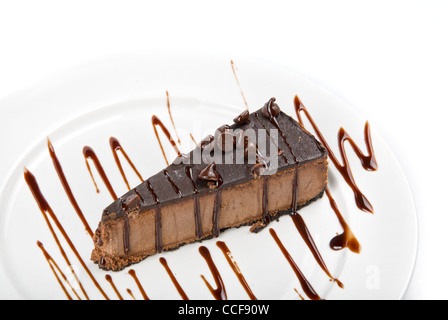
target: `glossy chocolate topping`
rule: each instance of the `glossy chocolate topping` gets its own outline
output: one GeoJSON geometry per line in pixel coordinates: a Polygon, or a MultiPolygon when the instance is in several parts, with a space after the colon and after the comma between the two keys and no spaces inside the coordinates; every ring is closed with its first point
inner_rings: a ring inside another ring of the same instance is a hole
{"type": "MultiPolygon", "coordinates": [[[[141,200],[139,207],[141,212],[153,209],[159,204],[173,203],[195,195],[216,192],[215,188],[211,188],[208,179],[200,178],[200,174],[210,165],[203,156],[200,164],[173,163],[138,186],[124,195],[106,208],[107,214],[103,214],[102,222],[123,217],[125,210],[121,202],[138,193],[141,200]]],[[[263,108],[250,114],[246,124],[240,125],[235,123],[231,126],[223,125],[216,132],[216,136],[225,133],[230,129],[237,133],[237,129],[245,130],[250,129],[267,131],[265,145],[269,146],[271,136],[269,131],[275,129],[279,130],[278,139],[278,164],[278,171],[301,166],[321,157],[326,157],[326,149],[303,129],[295,120],[279,110],[275,100],[271,99],[263,108]]],[[[226,159],[226,152],[222,152],[222,164],[216,163],[213,168],[223,180],[217,189],[224,189],[254,179],[254,168],[257,164],[236,164],[236,147],[228,152],[234,152],[233,164],[224,164],[226,159]]],[[[207,136],[198,148],[203,148],[217,140],[207,136]]],[[[194,150],[182,157],[190,159],[190,163],[193,163],[194,150]]],[[[270,150],[266,150],[266,156],[270,157],[270,150]]]]}

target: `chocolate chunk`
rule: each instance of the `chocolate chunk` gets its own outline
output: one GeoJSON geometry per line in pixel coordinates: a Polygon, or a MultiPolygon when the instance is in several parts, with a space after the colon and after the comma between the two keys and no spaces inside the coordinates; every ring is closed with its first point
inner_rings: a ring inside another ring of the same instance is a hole
{"type": "Polygon", "coordinates": [[[198,178],[203,180],[210,181],[214,181],[216,182],[220,180],[220,176],[218,172],[216,170],[216,165],[215,163],[211,163],[199,173],[198,178]]]}
{"type": "Polygon", "coordinates": [[[217,129],[216,129],[214,137],[215,137],[215,140],[221,133],[231,130],[231,127],[228,125],[226,124],[221,126],[217,129]]]}
{"type": "Polygon", "coordinates": [[[236,124],[241,125],[248,124],[249,122],[249,112],[246,110],[240,114],[240,115],[233,119],[233,120],[236,124]]]}
{"type": "Polygon", "coordinates": [[[233,150],[235,143],[235,136],[230,131],[226,131],[218,135],[216,142],[216,144],[222,151],[227,152],[233,150]]]}
{"type": "Polygon", "coordinates": [[[206,150],[212,151],[211,150],[213,149],[214,145],[214,136],[210,135],[209,135],[201,141],[200,144],[201,151],[206,150]]]}
{"type": "Polygon", "coordinates": [[[141,199],[139,195],[138,194],[134,194],[129,196],[124,200],[122,204],[124,209],[127,211],[132,211],[139,208],[140,206],[141,199]]]}
{"type": "Polygon", "coordinates": [[[272,98],[263,106],[262,111],[263,116],[267,118],[272,118],[278,116],[280,112],[280,107],[275,103],[276,99],[274,98],[272,98]]]}

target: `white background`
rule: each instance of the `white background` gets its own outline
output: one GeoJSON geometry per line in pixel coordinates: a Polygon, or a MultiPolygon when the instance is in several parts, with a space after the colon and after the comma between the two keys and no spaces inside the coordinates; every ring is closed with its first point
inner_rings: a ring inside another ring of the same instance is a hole
{"type": "MultiPolygon", "coordinates": [[[[413,279],[405,298],[410,299],[448,299],[446,287],[448,210],[446,205],[448,173],[446,167],[447,152],[448,64],[448,1],[382,1],[339,0],[335,1],[158,1],[60,1],[10,1],[0,0],[0,124],[19,111],[9,109],[2,103],[7,97],[60,71],[91,59],[126,52],[150,52],[154,50],[197,51],[261,59],[288,67],[332,92],[347,102],[369,121],[374,129],[380,133],[395,153],[407,176],[414,194],[419,217],[420,238],[419,255],[413,279]]],[[[1,290],[2,298],[15,298],[14,291],[1,290]]],[[[15,137],[0,137],[0,155],[7,156],[1,142],[15,137]]],[[[0,286],[6,286],[5,280],[0,277],[0,286]]],[[[6,179],[1,170],[0,183],[6,179]]]]}

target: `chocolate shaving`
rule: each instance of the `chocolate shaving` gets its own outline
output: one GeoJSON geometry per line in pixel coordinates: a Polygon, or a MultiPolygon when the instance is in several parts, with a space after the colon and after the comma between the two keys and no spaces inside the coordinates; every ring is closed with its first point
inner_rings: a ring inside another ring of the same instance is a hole
{"type": "Polygon", "coordinates": [[[231,127],[228,125],[227,124],[220,126],[217,130],[216,128],[215,135],[215,139],[222,133],[231,130],[231,127]]]}
{"type": "Polygon", "coordinates": [[[211,151],[211,148],[212,150],[214,146],[213,142],[215,138],[211,135],[209,135],[201,141],[200,144],[201,151],[205,150],[206,149],[211,151]]]}
{"type": "Polygon", "coordinates": [[[210,189],[214,189],[222,185],[223,181],[222,177],[221,176],[216,170],[216,165],[215,163],[211,163],[199,173],[198,178],[202,180],[208,181],[207,185],[210,189]]]}
{"type": "Polygon", "coordinates": [[[273,97],[264,105],[261,111],[264,117],[268,118],[269,119],[278,116],[280,113],[280,107],[275,103],[276,99],[273,97]]]}
{"type": "Polygon", "coordinates": [[[122,204],[124,209],[127,211],[132,211],[139,208],[140,206],[141,199],[139,195],[138,194],[134,194],[129,196],[124,200],[122,204]]]}
{"type": "Polygon", "coordinates": [[[240,114],[240,115],[233,119],[233,120],[236,124],[241,125],[248,124],[249,122],[249,112],[246,110],[240,114]]]}
{"type": "Polygon", "coordinates": [[[220,177],[219,173],[216,170],[216,165],[215,163],[211,163],[199,173],[198,178],[203,180],[210,181],[215,181],[215,182],[219,181],[220,177]]]}

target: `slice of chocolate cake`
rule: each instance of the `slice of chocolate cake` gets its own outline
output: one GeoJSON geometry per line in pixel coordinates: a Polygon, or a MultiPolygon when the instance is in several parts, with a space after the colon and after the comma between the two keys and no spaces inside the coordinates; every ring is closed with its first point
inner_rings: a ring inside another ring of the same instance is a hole
{"type": "Polygon", "coordinates": [[[172,164],[124,195],[105,209],[94,237],[95,247],[90,258],[103,269],[116,271],[156,253],[178,248],[182,245],[218,236],[225,229],[247,225],[251,226],[250,231],[258,232],[272,220],[282,215],[291,213],[322,196],[327,186],[327,151],[312,135],[301,127],[294,119],[283,113],[272,98],[259,110],[250,114],[247,110],[234,119],[234,124],[221,126],[214,135],[206,138],[190,153],[177,158],[172,164]]]}

